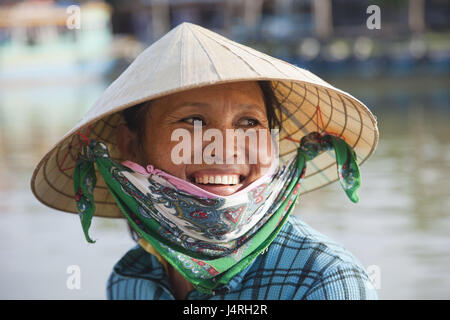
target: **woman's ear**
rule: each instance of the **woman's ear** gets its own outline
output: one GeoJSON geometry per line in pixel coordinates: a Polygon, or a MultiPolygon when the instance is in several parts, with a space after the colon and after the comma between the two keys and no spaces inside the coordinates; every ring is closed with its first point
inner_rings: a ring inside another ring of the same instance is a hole
{"type": "Polygon", "coordinates": [[[137,149],[138,145],[137,138],[137,134],[129,129],[127,125],[121,123],[116,129],[116,143],[120,153],[122,160],[129,160],[137,163],[138,157],[137,158],[138,151],[137,149]]]}

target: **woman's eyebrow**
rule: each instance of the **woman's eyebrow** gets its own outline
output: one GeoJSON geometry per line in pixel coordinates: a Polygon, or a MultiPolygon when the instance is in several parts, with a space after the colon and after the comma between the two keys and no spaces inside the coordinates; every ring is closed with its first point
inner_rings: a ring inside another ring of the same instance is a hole
{"type": "Polygon", "coordinates": [[[263,106],[262,106],[255,104],[239,104],[240,109],[241,108],[250,109],[257,109],[259,111],[265,107],[263,106]]]}
{"type": "Polygon", "coordinates": [[[201,108],[210,107],[210,104],[202,102],[192,102],[186,101],[181,103],[170,106],[165,112],[165,116],[169,116],[172,114],[176,114],[180,112],[180,110],[187,109],[194,107],[199,107],[201,108]]]}
{"type": "Polygon", "coordinates": [[[173,109],[176,110],[183,107],[188,107],[192,106],[199,107],[210,107],[211,105],[207,103],[201,102],[192,102],[186,101],[188,102],[183,102],[177,105],[177,106],[173,109]]]}
{"type": "Polygon", "coordinates": [[[266,113],[265,106],[260,106],[256,104],[241,104],[238,106],[244,110],[241,111],[255,111],[261,115],[262,116],[266,116],[266,113]]]}
{"type": "MultiPolygon", "coordinates": [[[[209,103],[203,102],[187,101],[181,103],[177,105],[173,109],[173,111],[177,111],[181,108],[196,107],[205,108],[213,106],[209,103]]],[[[243,110],[240,111],[256,111],[262,115],[265,115],[265,107],[252,103],[242,103],[238,105],[238,107],[243,110]]]]}

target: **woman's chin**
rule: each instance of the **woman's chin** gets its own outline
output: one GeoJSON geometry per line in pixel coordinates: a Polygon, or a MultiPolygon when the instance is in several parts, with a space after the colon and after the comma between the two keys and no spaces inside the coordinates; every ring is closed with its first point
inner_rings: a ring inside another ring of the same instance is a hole
{"type": "Polygon", "coordinates": [[[230,185],[210,184],[203,184],[195,183],[195,185],[204,190],[221,196],[228,196],[233,194],[238,191],[243,187],[243,183],[239,183],[234,185],[230,185]]]}

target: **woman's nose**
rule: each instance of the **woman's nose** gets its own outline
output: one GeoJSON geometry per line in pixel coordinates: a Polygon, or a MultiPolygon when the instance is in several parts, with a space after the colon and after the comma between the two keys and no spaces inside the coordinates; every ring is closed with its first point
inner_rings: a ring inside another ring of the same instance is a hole
{"type": "Polygon", "coordinates": [[[221,131],[224,138],[223,145],[225,160],[227,164],[249,164],[250,158],[254,159],[257,155],[250,154],[252,149],[254,152],[257,148],[258,140],[255,130],[244,130],[241,128],[234,128],[231,126],[222,129],[221,131]]]}
{"type": "Polygon", "coordinates": [[[203,133],[203,152],[204,162],[209,163],[216,162],[214,163],[231,164],[240,164],[245,163],[245,147],[237,136],[240,132],[233,127],[232,124],[221,123],[216,126],[206,126],[203,133]]]}

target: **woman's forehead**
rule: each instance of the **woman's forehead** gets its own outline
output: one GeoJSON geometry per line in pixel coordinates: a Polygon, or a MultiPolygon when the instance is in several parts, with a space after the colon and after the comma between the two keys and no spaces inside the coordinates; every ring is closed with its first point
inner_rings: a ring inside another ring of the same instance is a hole
{"type": "Polygon", "coordinates": [[[189,90],[170,95],[154,100],[154,104],[163,104],[167,108],[176,108],[187,103],[195,103],[200,104],[204,103],[206,105],[214,103],[220,100],[226,100],[238,104],[249,104],[258,105],[262,108],[264,108],[264,102],[262,90],[256,81],[249,81],[247,82],[241,82],[227,83],[199,88],[189,90]]]}

